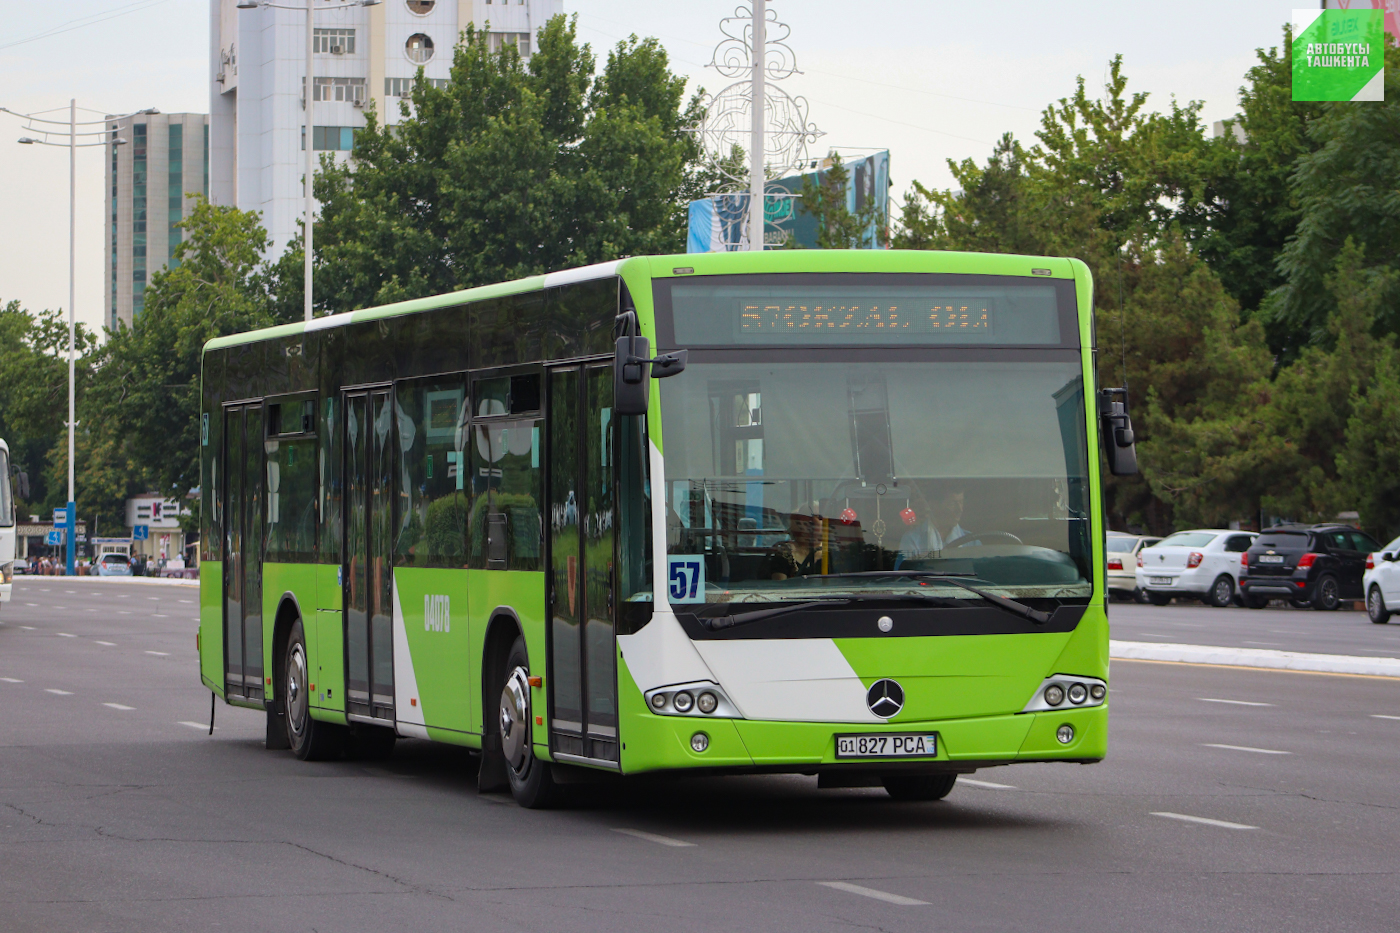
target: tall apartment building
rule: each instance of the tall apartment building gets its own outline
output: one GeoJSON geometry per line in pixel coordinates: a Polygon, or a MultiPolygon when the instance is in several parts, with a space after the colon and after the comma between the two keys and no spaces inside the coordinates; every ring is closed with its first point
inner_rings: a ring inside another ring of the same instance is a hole
{"type": "MultiPolygon", "coordinates": [[[[260,212],[276,255],[298,236],[303,209],[305,42],[305,11],[265,8],[238,10],[236,0],[211,0],[211,201],[260,212]]],[[[468,22],[488,30],[493,49],[512,41],[526,57],[533,51],[537,31],[564,7],[561,0],[387,0],[368,8],[341,0],[315,0],[311,146],[348,159],[356,130],[364,125],[364,106],[373,99],[381,124],[399,122],[399,105],[420,69],[428,80],[447,83],[453,50],[468,22]]]]}
{"type": "Polygon", "coordinates": [[[206,114],[176,113],[172,114],[143,114],[111,120],[106,148],[105,171],[107,197],[104,204],[105,249],[104,325],[115,329],[120,322],[130,326],[143,307],[145,289],[152,273],[174,262],[174,251],[184,234],[177,224],[189,215],[195,203],[185,195],[209,192],[209,118],[206,114]],[[111,139],[125,139],[125,145],[114,145],[111,139]]]}

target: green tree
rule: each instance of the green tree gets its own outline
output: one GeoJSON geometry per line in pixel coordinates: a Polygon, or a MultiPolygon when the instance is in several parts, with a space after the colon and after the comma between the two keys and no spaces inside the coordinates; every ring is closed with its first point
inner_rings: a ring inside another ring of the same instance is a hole
{"type": "MultiPolygon", "coordinates": [[[[81,407],[83,427],[78,451],[80,514],[118,515],[126,497],[152,488],[178,498],[199,484],[199,420],[202,348],[213,337],[287,322],[273,313],[274,277],[261,258],[269,243],[256,213],[210,204],[202,198],[182,225],[185,234],[175,253],[178,264],[154,274],[133,327],[119,326],[97,353],[92,382],[81,407]]],[[[66,450],[54,460],[55,468],[66,461],[66,450]]]]}
{"type": "Polygon", "coordinates": [[[1308,131],[1322,110],[1323,104],[1291,100],[1291,26],[1285,26],[1282,47],[1256,50],[1258,63],[1247,72],[1245,85],[1240,90],[1240,114],[1223,137],[1212,140],[1206,183],[1194,226],[1196,247],[1249,317],[1258,309],[1266,295],[1284,282],[1276,263],[1280,250],[1296,230],[1301,211],[1289,184],[1300,157],[1317,150],[1318,143],[1308,131]],[[1245,134],[1242,141],[1235,136],[1234,126],[1245,134]]]}
{"type": "MultiPolygon", "coordinates": [[[[1381,102],[1320,104],[1320,114],[1308,122],[1307,133],[1314,150],[1298,158],[1291,185],[1299,210],[1296,232],[1284,245],[1276,263],[1284,282],[1266,299],[1264,311],[1273,344],[1285,362],[1297,357],[1306,345],[1332,342],[1328,320],[1335,306],[1327,282],[1347,239],[1354,239],[1364,268],[1378,272],[1400,270],[1400,145],[1400,50],[1388,39],[1385,72],[1386,99],[1381,102]]],[[[1375,312],[1377,328],[1386,333],[1400,333],[1400,279],[1386,275],[1377,280],[1383,283],[1375,312]]]]}
{"type": "MultiPolygon", "coordinates": [[[[66,471],[62,473],[56,486],[46,468],[51,450],[61,444],[66,454],[66,433],[68,389],[68,331],[66,315],[61,311],[46,310],[34,316],[13,299],[0,308],[0,429],[0,434],[10,447],[13,466],[28,473],[32,489],[26,507],[43,511],[67,501],[66,471]]],[[[96,338],[81,322],[75,328],[75,388],[80,400],[87,393],[96,338]]]]}
{"type": "Polygon", "coordinates": [[[485,32],[469,26],[456,47],[448,86],[436,89],[419,76],[396,127],[381,127],[372,111],[357,139],[354,160],[338,165],[324,159],[315,187],[323,206],[317,233],[319,305],[344,310],[506,280],[627,255],[683,250],[686,201],[702,192],[707,182],[696,141],[687,128],[700,115],[698,99],[683,107],[684,81],[670,72],[666,53],[655,40],[632,38],[617,45],[598,76],[591,47],[577,43],[575,24],[560,16],[540,30],[538,48],[526,66],[512,45],[491,53],[485,32]]]}

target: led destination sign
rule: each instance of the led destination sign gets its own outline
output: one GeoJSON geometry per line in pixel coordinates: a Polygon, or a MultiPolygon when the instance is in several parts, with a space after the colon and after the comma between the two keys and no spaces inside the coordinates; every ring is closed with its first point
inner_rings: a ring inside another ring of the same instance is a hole
{"type": "Polygon", "coordinates": [[[990,332],[994,330],[992,312],[988,302],[956,303],[944,305],[895,305],[883,304],[857,305],[822,303],[802,304],[739,304],[738,334],[741,338],[757,336],[765,340],[781,332],[849,331],[870,330],[900,331],[906,334],[928,334],[953,330],[990,332]]]}
{"type": "Polygon", "coordinates": [[[677,347],[771,346],[824,346],[1055,345],[1061,343],[1061,292],[1072,316],[1073,287],[1040,281],[1016,281],[939,283],[932,275],[925,282],[895,283],[852,275],[850,284],[805,283],[795,274],[790,284],[746,280],[746,276],[737,275],[701,280],[665,282],[660,314],[672,319],[677,347]]]}

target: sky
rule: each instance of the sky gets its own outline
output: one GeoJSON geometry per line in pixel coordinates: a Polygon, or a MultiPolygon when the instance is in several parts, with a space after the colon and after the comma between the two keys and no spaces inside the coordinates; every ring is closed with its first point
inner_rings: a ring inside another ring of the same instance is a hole
{"type": "MultiPolygon", "coordinates": [[[[1259,47],[1277,46],[1296,0],[1176,0],[1172,3],[1016,0],[977,4],[932,0],[892,0],[862,4],[829,0],[770,0],[770,6],[789,29],[800,72],[782,83],[787,93],[808,99],[810,120],[824,133],[815,151],[890,149],[893,210],[915,179],[934,188],[953,184],[946,160],[985,159],[1002,132],[1032,143],[1045,105],[1073,93],[1077,76],[1084,76],[1092,93],[1102,88],[1110,58],[1122,53],[1130,90],[1149,91],[1148,108],[1167,109],[1170,100],[1202,100],[1205,125],[1236,114],[1239,89],[1259,47]]],[[[58,3],[0,2],[0,106],[26,113],[60,108],[52,117],[64,120],[69,99],[77,98],[80,119],[152,107],[168,112],[208,112],[208,4],[205,0],[68,0],[58,3]]],[[[68,307],[68,154],[61,149],[15,144],[22,131],[18,119],[0,115],[0,302],[18,299],[30,310],[68,307]]],[[[731,82],[704,66],[720,37],[719,20],[732,14],[739,0],[563,0],[566,14],[577,15],[580,37],[601,54],[629,33],[659,38],[689,85],[716,92],[731,82]]],[[[96,328],[102,320],[103,244],[102,148],[77,152],[77,318],[96,328]]]]}

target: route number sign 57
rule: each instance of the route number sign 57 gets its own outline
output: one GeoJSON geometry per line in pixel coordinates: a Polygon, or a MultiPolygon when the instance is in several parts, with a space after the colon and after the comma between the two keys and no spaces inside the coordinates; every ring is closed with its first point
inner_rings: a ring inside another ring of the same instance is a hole
{"type": "Polygon", "coordinates": [[[669,602],[673,604],[684,603],[705,603],[705,567],[703,555],[690,555],[668,554],[667,559],[668,573],[667,577],[669,602]]]}

